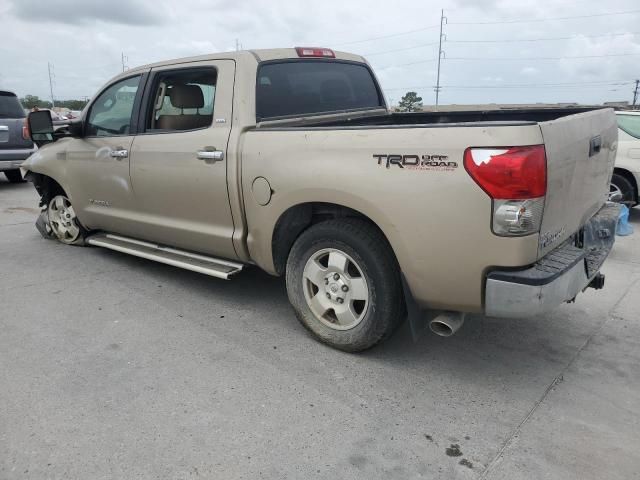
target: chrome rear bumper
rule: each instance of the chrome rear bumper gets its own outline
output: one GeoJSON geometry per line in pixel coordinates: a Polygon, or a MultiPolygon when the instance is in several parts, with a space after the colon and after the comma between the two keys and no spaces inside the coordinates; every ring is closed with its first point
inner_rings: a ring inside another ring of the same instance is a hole
{"type": "Polygon", "coordinates": [[[587,222],[581,230],[568,241],[541,259],[532,266],[523,270],[495,270],[488,273],[485,291],[485,315],[495,317],[529,317],[546,313],[562,303],[572,300],[591,283],[598,274],[601,266],[611,250],[615,240],[615,231],[620,205],[608,203],[587,222]]]}

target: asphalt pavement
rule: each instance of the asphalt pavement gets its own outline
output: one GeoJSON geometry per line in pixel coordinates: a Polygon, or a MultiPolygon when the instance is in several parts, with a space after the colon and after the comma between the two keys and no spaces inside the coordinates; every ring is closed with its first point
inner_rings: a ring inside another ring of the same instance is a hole
{"type": "Polygon", "coordinates": [[[607,279],[604,291],[590,290],[548,315],[524,320],[505,320],[471,317],[453,338],[440,338],[428,333],[414,343],[406,323],[389,342],[357,356],[335,351],[312,340],[296,319],[286,297],[284,282],[253,268],[228,282],[102,249],[74,247],[43,239],[36,230],[37,197],[31,184],[13,185],[0,180],[0,479],[333,479],[639,479],[640,475],[640,207],[631,212],[636,235],[619,238],[603,269],[607,279]]]}

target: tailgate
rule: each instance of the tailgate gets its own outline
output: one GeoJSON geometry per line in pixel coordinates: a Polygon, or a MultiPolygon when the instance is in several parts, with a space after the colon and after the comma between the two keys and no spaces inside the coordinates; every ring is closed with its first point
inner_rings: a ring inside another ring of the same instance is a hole
{"type": "Polygon", "coordinates": [[[593,111],[571,115],[539,124],[545,145],[547,160],[547,191],[540,235],[538,254],[539,259],[577,231],[596,213],[606,200],[609,189],[609,182],[613,170],[617,145],[617,125],[613,109],[600,109],[593,111]]]}
{"type": "Polygon", "coordinates": [[[25,140],[22,135],[22,130],[24,123],[24,119],[9,119],[0,117],[0,150],[5,149],[28,149],[33,147],[33,144],[31,140],[25,140]]]}

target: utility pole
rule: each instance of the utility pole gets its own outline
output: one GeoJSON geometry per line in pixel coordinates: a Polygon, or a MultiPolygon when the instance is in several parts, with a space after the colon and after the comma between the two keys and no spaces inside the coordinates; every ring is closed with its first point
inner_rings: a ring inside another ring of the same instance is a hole
{"type": "Polygon", "coordinates": [[[128,67],[126,64],[127,61],[128,63],[128,57],[124,55],[124,52],[122,52],[121,55],[122,67],[122,71],[125,72],[128,67]]]}
{"type": "Polygon", "coordinates": [[[439,95],[441,88],[440,83],[441,60],[446,53],[442,50],[442,43],[443,37],[446,38],[446,36],[443,32],[443,26],[448,21],[444,15],[444,11],[442,8],[441,13],[440,31],[439,38],[439,47],[437,69],[437,80],[435,90],[434,88],[436,94],[435,99],[435,110],[438,110],[439,99],[439,95]]]}
{"type": "Polygon", "coordinates": [[[52,64],[48,62],[48,71],[49,77],[50,91],[52,104],[52,108],[56,107],[55,106],[55,101],[53,91],[53,83],[52,76],[54,75],[53,70],[53,66],[52,64]]]}
{"type": "Polygon", "coordinates": [[[638,100],[639,88],[640,80],[636,79],[635,82],[635,86],[633,100],[633,109],[636,109],[637,101],[638,100]]]}
{"type": "Polygon", "coordinates": [[[241,45],[238,38],[237,39],[236,37],[235,42],[236,51],[239,51],[241,49],[241,45]]]}

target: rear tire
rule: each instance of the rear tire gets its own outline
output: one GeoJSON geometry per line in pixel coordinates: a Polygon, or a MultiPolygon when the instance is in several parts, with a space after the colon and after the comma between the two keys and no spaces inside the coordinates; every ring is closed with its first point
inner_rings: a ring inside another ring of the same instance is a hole
{"type": "Polygon", "coordinates": [[[390,246],[381,233],[368,222],[358,219],[338,219],[315,224],[301,234],[294,244],[288,257],[286,271],[286,282],[289,299],[300,322],[320,341],[343,351],[358,352],[372,347],[390,336],[405,317],[405,309],[399,268],[390,246]]]}
{"type": "Polygon", "coordinates": [[[636,192],[631,182],[626,178],[620,174],[614,173],[610,183],[610,191],[609,195],[618,194],[622,197],[616,203],[621,203],[631,207],[636,205],[636,192]]]}
{"type": "Polygon", "coordinates": [[[19,169],[15,169],[13,170],[8,170],[4,172],[5,175],[7,179],[10,183],[23,183],[27,181],[22,177],[21,171],[19,169]]]}

